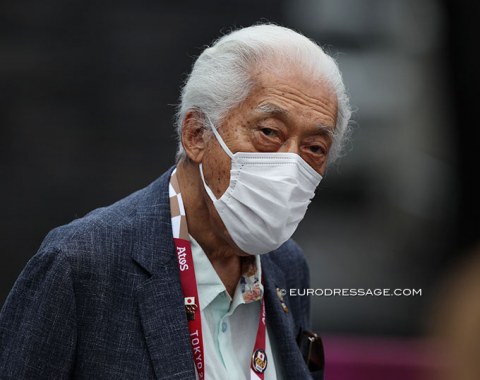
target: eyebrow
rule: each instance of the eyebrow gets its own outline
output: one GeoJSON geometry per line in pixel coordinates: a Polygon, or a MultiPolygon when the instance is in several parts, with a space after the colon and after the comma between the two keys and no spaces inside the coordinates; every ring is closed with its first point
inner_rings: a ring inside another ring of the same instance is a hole
{"type": "Polygon", "coordinates": [[[289,111],[283,108],[271,103],[263,103],[259,105],[258,105],[256,109],[258,111],[262,113],[269,114],[282,115],[286,115],[290,112],[289,111]]]}
{"type": "Polygon", "coordinates": [[[335,136],[335,135],[334,131],[330,128],[326,126],[322,125],[319,125],[315,127],[318,129],[319,134],[328,138],[333,141],[335,136]]]}
{"type": "MultiPolygon", "coordinates": [[[[289,111],[277,105],[270,103],[262,103],[256,107],[256,110],[263,114],[274,115],[288,115],[289,111]]],[[[317,125],[318,133],[329,138],[333,140],[334,136],[334,131],[329,127],[322,125],[317,125]]]]}

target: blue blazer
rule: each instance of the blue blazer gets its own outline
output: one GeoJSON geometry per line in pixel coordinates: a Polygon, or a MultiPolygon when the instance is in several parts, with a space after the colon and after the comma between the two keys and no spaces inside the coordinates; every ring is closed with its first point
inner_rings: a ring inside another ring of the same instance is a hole
{"type": "MultiPolygon", "coordinates": [[[[95,210],[83,217],[49,232],[36,255],[32,257],[17,280],[2,309],[0,316],[0,379],[195,379],[195,370],[172,235],[168,188],[172,168],[149,186],[108,207],[95,210]]],[[[267,322],[280,351],[280,362],[287,379],[311,379],[295,340],[298,331],[309,327],[309,297],[284,297],[290,312],[284,313],[275,288],[308,288],[308,267],[300,249],[291,239],[275,251],[261,257],[264,277],[267,322]]]]}

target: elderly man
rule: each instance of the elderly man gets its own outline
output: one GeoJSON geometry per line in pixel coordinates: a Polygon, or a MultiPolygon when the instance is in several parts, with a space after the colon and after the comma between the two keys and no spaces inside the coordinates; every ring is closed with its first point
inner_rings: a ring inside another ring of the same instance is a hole
{"type": "Polygon", "coordinates": [[[297,333],[309,328],[309,301],[307,297],[289,297],[281,289],[309,287],[308,270],[302,251],[290,238],[302,219],[327,166],[339,154],[350,115],[348,101],[339,71],[334,61],[309,39],[289,29],[272,25],[259,25],[235,31],[221,38],[199,56],[183,89],[178,114],[179,147],[176,165],[149,186],[108,207],[99,209],[49,233],[37,253],[27,264],[4,305],[0,319],[0,370],[2,379],[152,379],[304,379],[320,375],[310,373],[296,342],[297,333]]]}

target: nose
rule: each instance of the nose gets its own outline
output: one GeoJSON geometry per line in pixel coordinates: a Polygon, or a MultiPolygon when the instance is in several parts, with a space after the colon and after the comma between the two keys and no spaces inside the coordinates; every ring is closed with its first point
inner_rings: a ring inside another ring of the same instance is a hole
{"type": "Polygon", "coordinates": [[[287,153],[294,153],[300,155],[300,152],[299,145],[296,139],[292,138],[290,138],[284,142],[278,151],[278,152],[287,153]]]}

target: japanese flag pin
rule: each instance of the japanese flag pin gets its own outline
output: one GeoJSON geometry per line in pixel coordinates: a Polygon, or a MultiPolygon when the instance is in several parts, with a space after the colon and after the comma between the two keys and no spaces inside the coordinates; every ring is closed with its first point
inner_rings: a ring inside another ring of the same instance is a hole
{"type": "Polygon", "coordinates": [[[197,309],[197,305],[195,303],[195,297],[185,297],[184,300],[185,308],[187,316],[187,320],[190,321],[195,320],[195,313],[197,309]]]}
{"type": "Polygon", "coordinates": [[[195,305],[195,297],[185,297],[184,300],[186,306],[189,305],[195,305]]]}

